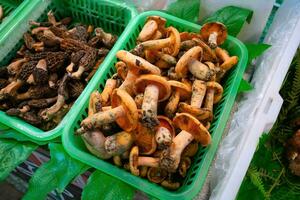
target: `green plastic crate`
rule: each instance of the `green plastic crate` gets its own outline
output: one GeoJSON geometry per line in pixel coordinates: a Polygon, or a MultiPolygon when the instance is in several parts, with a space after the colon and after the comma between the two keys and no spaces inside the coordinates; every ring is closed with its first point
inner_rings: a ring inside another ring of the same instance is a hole
{"type": "MultiPolygon", "coordinates": [[[[0,66],[4,66],[8,64],[13,57],[15,56],[17,51],[21,46],[23,42],[22,37],[23,33],[29,30],[28,20],[35,20],[39,21],[46,20],[46,15],[49,10],[53,10],[58,19],[68,16],[72,17],[74,21],[79,21],[84,23],[102,27],[106,31],[111,32],[120,36],[126,26],[137,13],[135,8],[118,1],[100,0],[30,0],[30,5],[26,7],[18,15],[14,16],[14,24],[4,33],[0,35],[0,44],[1,48],[0,55],[0,66]]],[[[62,134],[62,130],[70,120],[69,118],[80,109],[82,104],[86,101],[86,96],[94,89],[98,82],[99,77],[102,73],[98,70],[94,76],[90,81],[83,92],[63,119],[57,127],[49,131],[44,131],[31,125],[19,118],[6,115],[4,111],[0,111],[0,122],[24,134],[34,140],[41,141],[45,141],[50,140],[62,134]]],[[[115,53],[114,47],[112,48],[111,53],[109,53],[99,68],[108,68],[107,64],[109,64],[114,57],[115,53]]]]}
{"type": "MultiPolygon", "coordinates": [[[[200,148],[190,168],[182,186],[177,191],[170,191],[156,184],[150,182],[146,179],[134,176],[127,171],[114,165],[91,154],[86,148],[81,138],[73,134],[79,128],[80,122],[87,116],[89,96],[87,92],[85,96],[85,102],[80,105],[81,107],[72,117],[64,130],[63,136],[63,144],[65,149],[72,157],[127,183],[159,199],[191,199],[200,191],[206,178],[210,165],[214,157],[228,119],[238,91],[239,85],[247,64],[248,56],[246,47],[236,38],[229,36],[223,47],[227,49],[231,55],[237,55],[239,58],[239,63],[228,74],[223,82],[224,92],[224,96],[214,110],[215,118],[211,126],[210,131],[212,138],[212,142],[207,148],[200,148]]],[[[148,11],[139,15],[129,24],[115,47],[121,49],[129,50],[136,46],[135,41],[148,16],[154,15],[158,15],[167,19],[167,26],[174,26],[180,31],[188,31],[199,32],[200,26],[159,11],[148,11]]],[[[115,58],[108,63],[107,68],[102,68],[98,80],[98,84],[94,86],[94,90],[102,90],[106,81],[114,72],[114,65],[118,60],[115,58]]]]}

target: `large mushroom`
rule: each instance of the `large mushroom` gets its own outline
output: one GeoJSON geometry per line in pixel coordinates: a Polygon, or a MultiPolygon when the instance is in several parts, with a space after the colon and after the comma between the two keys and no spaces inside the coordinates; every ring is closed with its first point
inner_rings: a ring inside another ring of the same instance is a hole
{"type": "Polygon", "coordinates": [[[120,127],[124,130],[128,132],[130,132],[136,128],[138,120],[138,116],[136,104],[135,103],[131,96],[125,91],[120,89],[115,89],[113,93],[112,92],[111,101],[112,109],[102,112],[96,113],[91,116],[88,117],[81,122],[81,125],[83,129],[89,130],[95,128],[99,128],[104,124],[112,123],[112,122],[116,121],[120,127]]]}
{"type": "Polygon", "coordinates": [[[135,85],[135,90],[136,94],[143,93],[144,93],[144,97],[142,107],[142,123],[146,126],[150,128],[152,128],[159,124],[157,117],[157,108],[158,102],[164,101],[165,100],[169,97],[171,92],[171,88],[170,85],[166,79],[160,76],[156,75],[142,75],[136,80],[135,85]]]}
{"type": "Polygon", "coordinates": [[[140,171],[138,168],[139,166],[156,167],[156,168],[159,167],[159,158],[147,157],[143,157],[139,156],[139,150],[138,146],[134,146],[131,150],[129,158],[129,162],[130,168],[131,173],[139,177],[140,171]]]}
{"type": "Polygon", "coordinates": [[[175,172],[180,162],[181,154],[185,148],[191,141],[195,140],[204,146],[206,146],[211,143],[211,138],[209,133],[207,130],[196,118],[189,114],[185,113],[177,114],[173,120],[175,126],[182,130],[173,140],[171,146],[162,153],[160,160],[160,164],[161,168],[165,169],[169,172],[175,172]]]}
{"type": "Polygon", "coordinates": [[[126,78],[122,84],[119,88],[127,91],[130,95],[134,95],[134,88],[135,80],[137,79],[138,75],[146,73],[155,74],[159,75],[160,73],[160,69],[146,60],[140,57],[136,56],[129,52],[122,50],[121,50],[116,53],[117,58],[126,63],[128,70],[126,78]]]}
{"type": "Polygon", "coordinates": [[[192,89],[192,93],[191,102],[192,103],[188,104],[184,102],[180,102],[178,106],[178,111],[181,112],[185,112],[190,114],[194,116],[199,120],[203,120],[209,118],[211,115],[211,110],[210,110],[206,108],[202,108],[202,104],[206,93],[206,87],[207,87],[205,82],[200,80],[195,80],[193,83],[192,89]]]}
{"type": "Polygon", "coordinates": [[[203,40],[207,42],[212,49],[214,49],[225,41],[227,37],[227,29],[225,25],[219,22],[211,22],[203,25],[200,31],[201,36],[203,40]]]}
{"type": "Polygon", "coordinates": [[[159,16],[149,16],[147,19],[145,24],[138,36],[137,41],[143,42],[154,38],[158,38],[158,36],[157,36],[160,32],[161,34],[164,32],[166,21],[167,20],[159,16]]]}
{"type": "Polygon", "coordinates": [[[164,116],[157,116],[158,121],[159,119],[159,124],[156,128],[155,139],[159,149],[163,149],[171,145],[172,141],[175,136],[175,130],[172,121],[168,118],[164,116]]]}
{"type": "Polygon", "coordinates": [[[211,115],[210,116],[210,121],[211,121],[213,117],[212,112],[213,114],[213,104],[214,104],[218,103],[221,99],[223,94],[223,88],[219,83],[215,82],[207,82],[207,87],[206,96],[204,104],[204,108],[210,111],[211,115]]]}
{"type": "Polygon", "coordinates": [[[173,88],[172,94],[165,108],[165,113],[169,118],[173,118],[180,100],[185,100],[190,98],[192,92],[192,88],[188,85],[177,81],[169,80],[171,81],[168,81],[171,86],[172,90],[173,88]]]}
{"type": "Polygon", "coordinates": [[[145,50],[164,50],[162,51],[174,57],[178,54],[180,47],[180,35],[177,29],[173,27],[169,27],[167,28],[166,29],[166,34],[167,38],[154,40],[150,40],[140,43],[135,49],[136,52],[141,52],[145,50]]]}

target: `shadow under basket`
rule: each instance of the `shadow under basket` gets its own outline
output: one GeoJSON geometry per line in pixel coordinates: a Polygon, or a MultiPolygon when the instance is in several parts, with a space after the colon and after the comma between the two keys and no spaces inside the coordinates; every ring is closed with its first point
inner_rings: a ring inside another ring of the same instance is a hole
{"type": "MultiPolygon", "coordinates": [[[[135,8],[117,1],[101,0],[103,1],[91,0],[30,0],[30,5],[25,8],[22,12],[15,16],[15,21],[14,26],[9,29],[0,39],[1,51],[7,50],[6,55],[0,55],[0,66],[5,66],[9,64],[11,60],[15,57],[17,52],[23,43],[22,34],[31,29],[30,28],[28,23],[29,20],[46,21],[48,11],[52,10],[58,20],[68,16],[72,17],[73,22],[78,22],[96,27],[101,27],[106,31],[120,36],[132,18],[136,16],[137,12],[135,8]]],[[[53,129],[48,131],[44,131],[32,125],[17,117],[13,117],[6,115],[4,111],[0,111],[0,123],[12,128],[34,140],[41,141],[47,141],[61,135],[63,129],[70,121],[70,117],[77,114],[77,110],[81,108],[85,100],[84,96],[88,96],[98,82],[99,73],[99,69],[104,68],[108,68],[105,63],[111,63],[105,61],[113,59],[116,51],[114,47],[113,47],[93,77],[86,86],[84,90],[74,103],[69,111],[58,125],[53,129]]]]}
{"type": "MultiPolygon", "coordinates": [[[[151,182],[146,179],[135,176],[129,172],[110,163],[108,161],[102,160],[91,154],[86,148],[80,136],[75,136],[74,133],[80,126],[80,122],[87,116],[89,97],[85,96],[85,102],[77,113],[71,120],[64,130],[63,137],[63,144],[66,151],[74,158],[125,182],[138,189],[150,195],[160,199],[191,199],[200,191],[206,178],[208,171],[217,149],[236,97],[241,79],[246,67],[248,56],[247,50],[243,44],[236,38],[228,36],[227,40],[222,47],[228,50],[231,55],[236,55],[240,58],[238,64],[231,70],[227,74],[223,81],[224,95],[219,103],[214,107],[214,119],[211,126],[210,131],[212,138],[211,144],[205,148],[200,148],[193,160],[192,164],[185,179],[179,189],[175,191],[171,191],[166,189],[161,186],[151,182]]],[[[136,39],[144,24],[148,16],[158,15],[167,19],[167,26],[172,26],[176,28],[180,31],[199,32],[200,26],[159,11],[148,11],[139,15],[128,25],[116,46],[121,49],[129,50],[135,47],[136,43],[136,39]]],[[[114,65],[117,61],[116,57],[111,59],[109,65],[101,70],[101,76],[98,80],[98,85],[93,89],[102,91],[106,81],[114,72],[114,65]]]]}

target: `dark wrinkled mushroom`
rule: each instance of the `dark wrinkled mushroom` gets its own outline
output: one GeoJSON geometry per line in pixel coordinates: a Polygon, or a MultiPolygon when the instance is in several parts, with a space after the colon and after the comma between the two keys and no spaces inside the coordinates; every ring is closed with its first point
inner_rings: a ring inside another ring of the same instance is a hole
{"type": "Polygon", "coordinates": [[[28,106],[32,107],[33,108],[44,108],[48,107],[53,104],[57,101],[57,97],[51,97],[51,98],[35,99],[31,100],[27,102],[28,106]]]}
{"type": "Polygon", "coordinates": [[[24,93],[18,94],[15,97],[16,99],[20,101],[21,100],[34,99],[38,99],[43,98],[52,97],[56,95],[55,90],[54,90],[47,85],[36,85],[38,86],[33,86],[28,89],[29,90],[24,93]]]}

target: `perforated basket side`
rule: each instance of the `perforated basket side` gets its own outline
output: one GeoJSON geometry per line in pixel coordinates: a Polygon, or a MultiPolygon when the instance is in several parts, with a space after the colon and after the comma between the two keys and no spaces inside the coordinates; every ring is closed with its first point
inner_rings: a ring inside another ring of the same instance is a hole
{"type": "MultiPolygon", "coordinates": [[[[152,183],[145,179],[131,175],[130,173],[94,156],[87,150],[80,137],[74,136],[74,132],[79,128],[81,120],[87,116],[89,96],[86,97],[81,109],[78,110],[78,113],[71,118],[72,123],[68,124],[63,133],[63,144],[67,152],[73,157],[112,176],[121,180],[151,195],[161,199],[190,199],[198,193],[202,187],[207,175],[209,167],[212,161],[220,140],[236,96],[239,85],[247,63],[247,51],[244,45],[239,41],[232,37],[228,37],[227,42],[223,45],[231,54],[239,56],[239,63],[234,69],[229,72],[224,81],[224,95],[221,101],[214,109],[214,113],[215,117],[210,130],[212,137],[212,144],[205,148],[200,148],[184,181],[183,185],[177,191],[170,191],[156,184],[152,183]]],[[[116,46],[114,54],[120,49],[130,50],[136,45],[135,41],[146,20],[147,16],[154,15],[158,15],[167,19],[167,26],[174,26],[180,31],[189,31],[198,32],[201,26],[177,18],[161,12],[155,11],[150,11],[141,14],[132,21],[127,27],[116,46]]],[[[102,91],[106,81],[114,72],[114,65],[117,59],[113,57],[107,65],[107,68],[102,68],[99,72],[99,77],[97,85],[94,90],[102,91]]]]}

